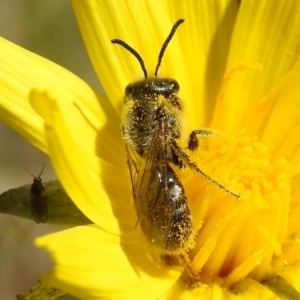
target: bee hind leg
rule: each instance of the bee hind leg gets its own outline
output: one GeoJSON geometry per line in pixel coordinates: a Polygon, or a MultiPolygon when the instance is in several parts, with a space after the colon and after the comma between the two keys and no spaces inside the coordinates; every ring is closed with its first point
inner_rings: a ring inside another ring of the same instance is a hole
{"type": "MultiPolygon", "coordinates": [[[[194,170],[205,178],[216,186],[237,199],[240,199],[241,195],[238,193],[234,192],[227,188],[216,180],[210,176],[198,166],[186,152],[185,150],[180,147],[175,139],[171,139],[170,142],[171,147],[176,155],[188,166],[194,170]]],[[[196,130],[191,133],[192,136],[196,138],[198,143],[197,134],[201,134],[205,137],[209,137],[207,136],[212,135],[215,133],[213,131],[205,130],[196,130]]],[[[193,150],[197,149],[198,148],[194,148],[193,150]]]]}

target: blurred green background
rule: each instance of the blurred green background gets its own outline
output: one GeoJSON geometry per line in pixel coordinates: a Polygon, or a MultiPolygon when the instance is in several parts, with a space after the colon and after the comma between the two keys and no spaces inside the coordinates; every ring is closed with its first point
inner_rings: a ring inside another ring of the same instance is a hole
{"type": "MultiPolygon", "coordinates": [[[[0,0],[0,36],[11,41],[56,63],[71,71],[97,89],[101,89],[91,65],[80,37],[76,22],[72,13],[72,8],[68,0],[0,0]]],[[[38,236],[64,229],[61,227],[47,224],[38,225],[31,221],[20,219],[16,217],[0,214],[0,257],[1,261],[0,270],[0,299],[9,300],[16,299],[16,294],[22,294],[31,288],[42,275],[50,269],[52,264],[48,254],[42,250],[34,247],[33,240],[38,236]]],[[[0,154],[0,193],[12,188],[31,183],[33,178],[24,170],[24,166],[32,173],[38,175],[44,163],[46,164],[42,177],[43,181],[55,179],[55,175],[46,156],[15,133],[4,124],[0,123],[0,137],[1,141],[0,154]]],[[[74,299],[68,296],[63,299],[74,299]]]]}

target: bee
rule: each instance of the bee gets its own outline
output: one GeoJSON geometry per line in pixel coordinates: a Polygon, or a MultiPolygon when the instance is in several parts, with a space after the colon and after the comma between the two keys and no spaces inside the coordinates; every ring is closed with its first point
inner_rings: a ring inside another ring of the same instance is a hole
{"type": "MultiPolygon", "coordinates": [[[[144,79],[131,83],[126,87],[122,119],[122,129],[127,155],[127,159],[131,178],[134,201],[139,223],[148,241],[152,244],[160,248],[165,252],[180,251],[185,248],[192,236],[193,220],[184,188],[174,170],[174,166],[181,168],[188,166],[202,175],[208,180],[227,192],[236,195],[207,175],[194,163],[184,149],[176,142],[181,136],[181,125],[182,115],[181,100],[178,94],[180,88],[178,83],[175,79],[158,77],[158,71],[166,49],[177,29],[185,20],[180,18],[173,26],[160,51],[154,75],[149,77],[143,59],[135,50],[122,40],[116,39],[111,40],[112,43],[121,45],[137,58],[144,74],[144,79]]],[[[196,130],[191,133],[188,148],[194,151],[198,146],[197,134],[202,134],[204,130],[196,130]]]]}
{"type": "Polygon", "coordinates": [[[48,219],[48,208],[46,192],[42,183],[42,180],[40,176],[42,175],[44,168],[44,164],[40,173],[37,177],[31,173],[25,168],[25,169],[30,175],[34,177],[33,182],[30,188],[31,209],[33,221],[34,220],[37,224],[42,223],[46,223],[48,219]]]}

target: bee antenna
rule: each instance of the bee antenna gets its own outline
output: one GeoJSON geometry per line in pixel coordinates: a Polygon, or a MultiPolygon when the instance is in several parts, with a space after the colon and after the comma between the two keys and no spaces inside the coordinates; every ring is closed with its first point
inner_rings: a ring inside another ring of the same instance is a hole
{"type": "Polygon", "coordinates": [[[24,166],[24,168],[31,176],[35,178],[35,174],[34,176],[31,172],[28,171],[28,168],[27,170],[24,166]]]}
{"type": "Polygon", "coordinates": [[[39,179],[42,174],[44,170],[45,164],[46,163],[44,163],[41,171],[39,175],[38,176],[39,179]]]}
{"type": "Polygon", "coordinates": [[[162,59],[166,49],[175,33],[180,24],[181,24],[186,20],[182,19],[179,19],[173,26],[170,33],[169,34],[167,38],[163,44],[163,45],[160,51],[158,58],[158,60],[154,75],[157,77],[158,70],[161,64],[162,59]]]}
{"type": "Polygon", "coordinates": [[[27,170],[24,166],[24,168],[32,177],[36,178],[40,178],[41,174],[42,175],[45,165],[44,163],[41,171],[39,175],[37,176],[39,177],[37,177],[30,172],[28,170],[28,168],[27,170]]]}
{"type": "Polygon", "coordinates": [[[145,67],[145,64],[142,58],[137,51],[133,49],[133,48],[123,41],[119,39],[113,39],[110,41],[114,44],[118,44],[122,46],[135,56],[139,62],[141,67],[144,74],[144,77],[147,78],[147,71],[145,67]]]}

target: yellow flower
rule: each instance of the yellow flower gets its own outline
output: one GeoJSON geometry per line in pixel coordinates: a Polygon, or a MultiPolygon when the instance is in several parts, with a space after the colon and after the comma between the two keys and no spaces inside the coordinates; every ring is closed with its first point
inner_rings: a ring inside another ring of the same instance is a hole
{"type": "Polygon", "coordinates": [[[50,156],[55,170],[66,190],[76,204],[95,224],[71,229],[38,239],[37,244],[51,251],[56,265],[46,279],[48,283],[82,299],[241,299],[277,299],[275,294],[299,300],[300,281],[299,252],[299,220],[300,123],[299,52],[300,4],[296,1],[209,1],[123,1],[73,0],[74,10],[89,54],[109,101],[66,70],[9,43],[1,39],[0,76],[1,83],[0,113],[1,119],[50,156]],[[185,188],[194,222],[193,229],[195,241],[190,242],[188,249],[179,255],[167,256],[150,246],[137,224],[124,148],[120,130],[121,112],[125,86],[135,77],[142,78],[140,67],[130,53],[110,43],[111,38],[119,38],[129,43],[142,55],[150,72],[154,70],[159,50],[173,23],[182,17],[186,20],[174,37],[165,55],[159,73],[175,79],[180,83],[180,94],[185,107],[186,128],[179,143],[186,144],[191,130],[208,127],[213,133],[207,137],[200,137],[200,149],[188,153],[205,173],[234,193],[240,193],[239,198],[189,169],[176,172],[185,188]]]}

